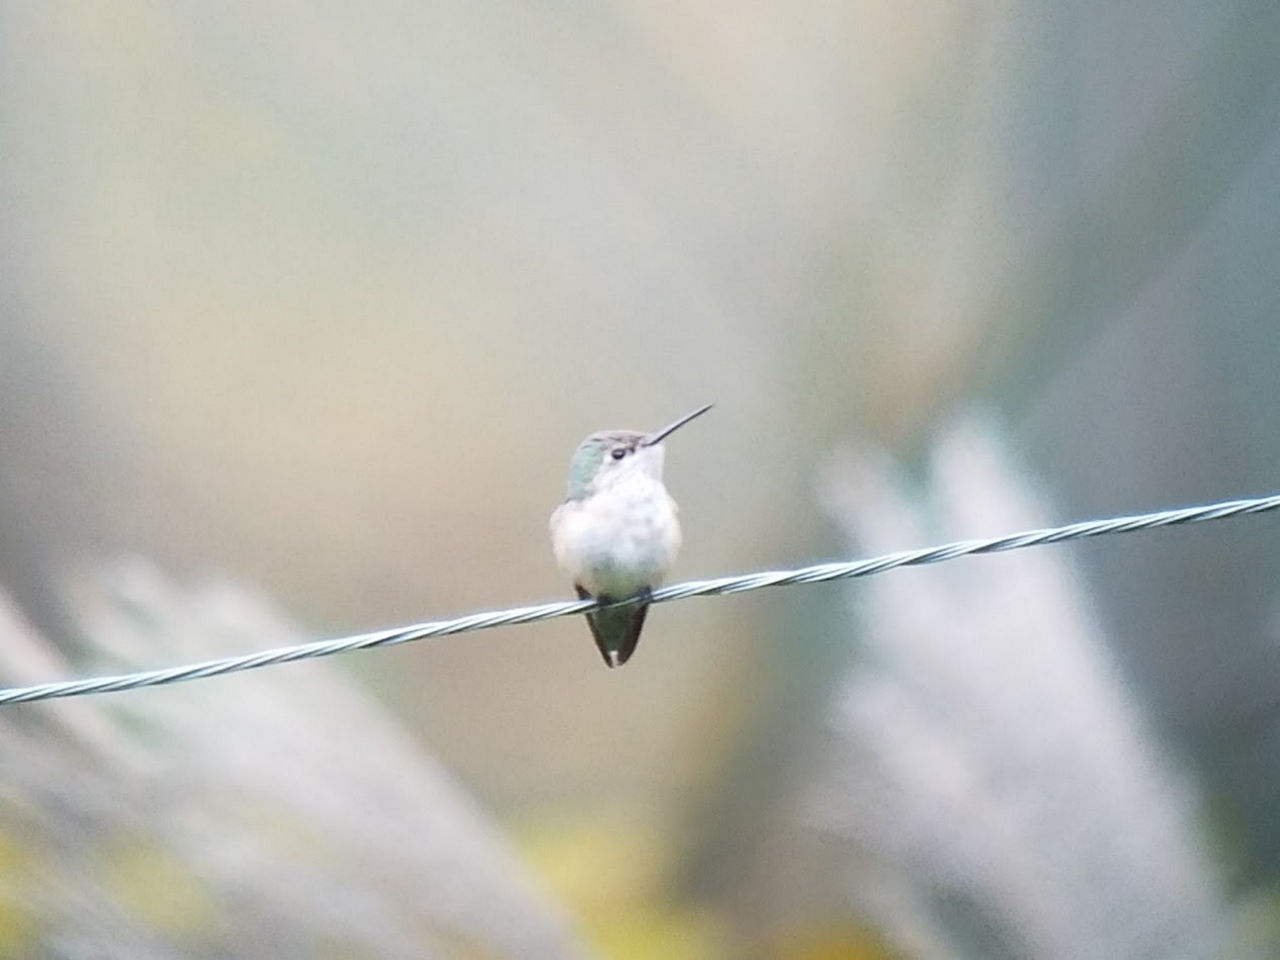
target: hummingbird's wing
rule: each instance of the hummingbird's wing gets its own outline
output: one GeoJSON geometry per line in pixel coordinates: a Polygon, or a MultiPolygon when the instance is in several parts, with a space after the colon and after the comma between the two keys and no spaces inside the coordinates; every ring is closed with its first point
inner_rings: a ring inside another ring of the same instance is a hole
{"type": "MultiPolygon", "coordinates": [[[[649,606],[648,602],[623,607],[589,612],[585,615],[597,646],[607,665],[612,668],[625,664],[635,651],[649,606]]],[[[580,599],[589,599],[593,595],[575,583],[575,588],[580,599]]]]}

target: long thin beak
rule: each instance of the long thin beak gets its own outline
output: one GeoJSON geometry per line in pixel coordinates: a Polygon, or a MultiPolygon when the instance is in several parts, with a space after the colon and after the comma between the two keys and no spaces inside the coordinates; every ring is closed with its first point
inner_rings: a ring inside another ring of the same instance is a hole
{"type": "Polygon", "coordinates": [[[640,446],[652,446],[658,444],[677,429],[711,409],[715,404],[710,403],[680,418],[669,425],[647,436],[640,442],[640,446]]]}

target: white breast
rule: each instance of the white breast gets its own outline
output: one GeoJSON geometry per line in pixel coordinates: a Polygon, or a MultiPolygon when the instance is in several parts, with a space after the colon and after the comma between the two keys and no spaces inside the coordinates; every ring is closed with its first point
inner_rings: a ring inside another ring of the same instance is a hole
{"type": "Polygon", "coordinates": [[[556,560],[571,578],[594,596],[624,597],[660,584],[678,552],[681,540],[676,505],[662,484],[646,476],[635,476],[603,493],[583,500],[566,502],[557,509],[550,520],[556,560]]]}

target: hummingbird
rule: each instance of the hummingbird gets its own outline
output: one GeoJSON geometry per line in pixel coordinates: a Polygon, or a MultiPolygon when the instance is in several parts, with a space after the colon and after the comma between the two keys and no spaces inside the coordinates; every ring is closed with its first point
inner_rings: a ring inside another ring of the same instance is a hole
{"type": "MultiPolygon", "coordinates": [[[[710,403],[652,433],[611,429],[590,434],[579,445],[571,458],[567,497],[549,519],[554,554],[561,568],[571,577],[579,598],[608,602],[649,596],[654,587],[660,586],[682,543],[676,504],[663,485],[664,448],[661,442],[677,429],[712,408],[710,403]]],[[[626,663],[635,651],[650,603],[642,601],[629,606],[587,612],[586,617],[598,650],[610,668],[626,663]]]]}

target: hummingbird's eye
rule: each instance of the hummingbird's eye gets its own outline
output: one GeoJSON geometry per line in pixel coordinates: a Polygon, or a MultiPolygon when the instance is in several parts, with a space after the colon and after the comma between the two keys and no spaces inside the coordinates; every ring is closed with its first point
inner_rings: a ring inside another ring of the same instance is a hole
{"type": "Polygon", "coordinates": [[[627,447],[616,447],[611,450],[610,456],[616,461],[619,461],[627,455],[628,451],[627,447]]]}

